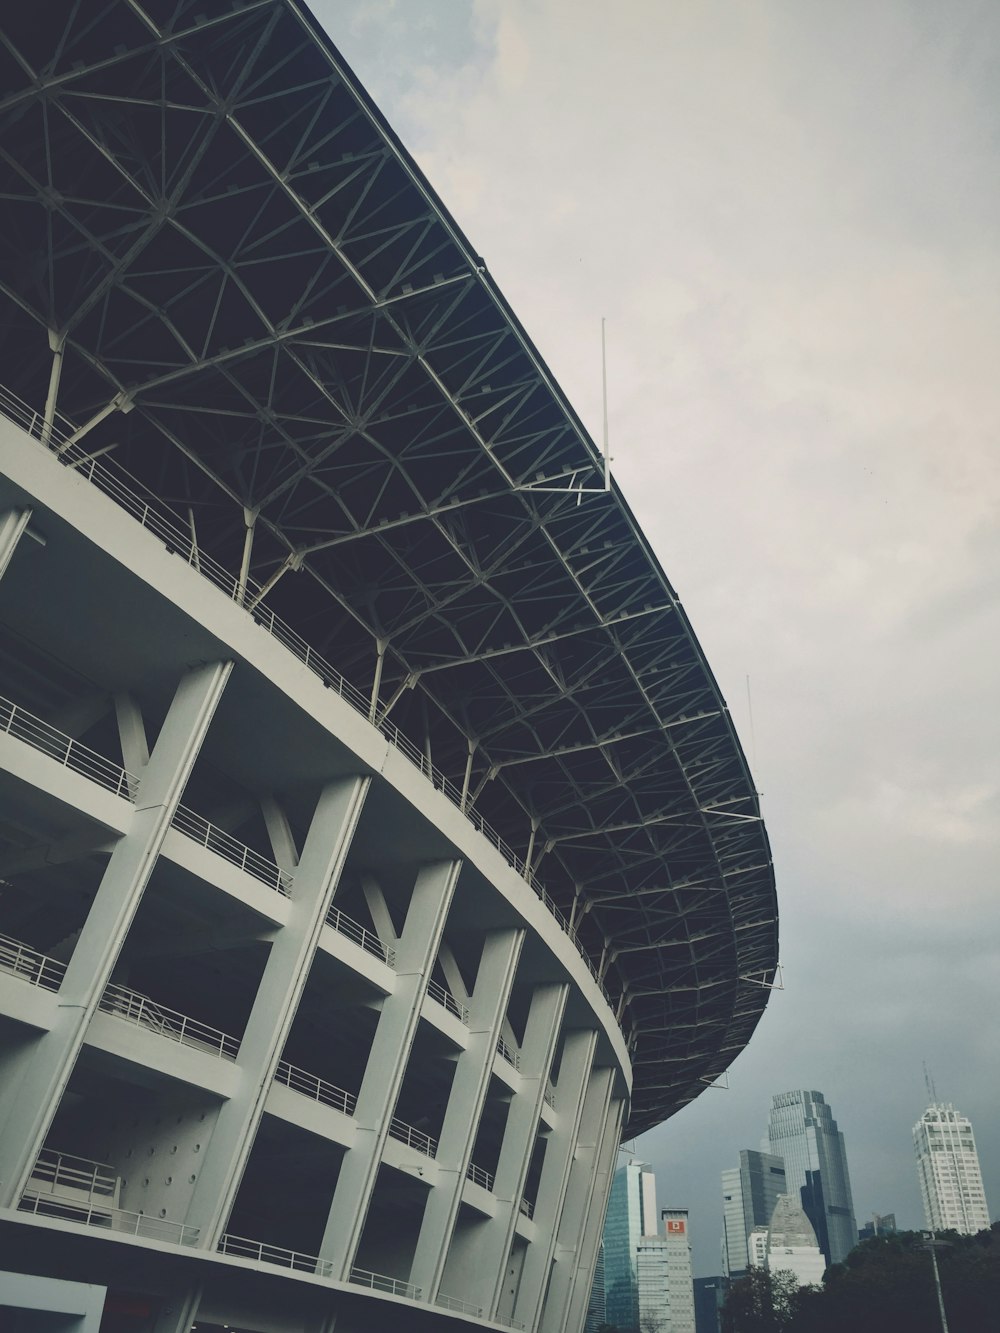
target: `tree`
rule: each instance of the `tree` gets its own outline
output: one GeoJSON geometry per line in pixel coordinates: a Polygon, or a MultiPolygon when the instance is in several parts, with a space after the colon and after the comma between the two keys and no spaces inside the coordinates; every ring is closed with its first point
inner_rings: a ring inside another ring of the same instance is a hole
{"type": "MultiPolygon", "coordinates": [[[[930,1259],[920,1233],[910,1232],[867,1240],[854,1249],[843,1264],[828,1268],[822,1288],[800,1293],[786,1333],[893,1333],[902,1328],[908,1333],[940,1333],[941,1327],[930,1259]]],[[[938,1252],[942,1292],[950,1328],[965,1333],[995,1333],[1000,1302],[1000,1223],[974,1237],[945,1232],[942,1238],[950,1243],[938,1252]]]]}
{"type": "Polygon", "coordinates": [[[790,1329],[799,1304],[799,1289],[793,1275],[786,1271],[771,1272],[762,1268],[751,1268],[745,1277],[730,1286],[721,1314],[723,1333],[783,1333],[790,1329]]]}

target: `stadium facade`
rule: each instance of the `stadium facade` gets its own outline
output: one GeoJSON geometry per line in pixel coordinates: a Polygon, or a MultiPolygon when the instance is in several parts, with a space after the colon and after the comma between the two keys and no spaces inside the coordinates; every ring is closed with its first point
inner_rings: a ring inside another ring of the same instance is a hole
{"type": "Polygon", "coordinates": [[[500,1325],[554,1333],[582,1327],[618,1141],[661,1122],[717,1078],[750,1039],[776,974],[777,918],[771,861],[753,784],[726,708],[680,605],[586,432],[465,238],[307,10],[290,0],[98,0],[5,7],[0,55],[0,1247],[0,1303],[56,1311],[116,1333],[474,1328],[500,1325]]]}

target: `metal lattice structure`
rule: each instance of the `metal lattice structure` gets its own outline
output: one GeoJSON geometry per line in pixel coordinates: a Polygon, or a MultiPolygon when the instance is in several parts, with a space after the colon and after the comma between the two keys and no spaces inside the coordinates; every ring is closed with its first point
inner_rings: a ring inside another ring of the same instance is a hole
{"type": "Polygon", "coordinates": [[[289,0],[248,0],[223,9],[199,0],[53,0],[6,10],[0,58],[0,291],[4,305],[3,379],[26,402],[76,423],[74,443],[102,452],[188,521],[199,548],[235,573],[248,604],[263,599],[371,698],[372,718],[391,718],[462,790],[462,799],[517,849],[571,921],[630,1032],[636,1082],[628,1133],[645,1130],[697,1095],[745,1046],[765,1006],[777,959],[777,917],[771,860],[754,787],[724,702],[676,597],[588,435],[475,253],[306,8],[289,0]]]}

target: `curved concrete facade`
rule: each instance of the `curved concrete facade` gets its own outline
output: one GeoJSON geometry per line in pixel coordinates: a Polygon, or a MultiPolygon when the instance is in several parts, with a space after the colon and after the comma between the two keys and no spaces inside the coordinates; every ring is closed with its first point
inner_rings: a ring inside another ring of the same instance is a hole
{"type": "Polygon", "coordinates": [[[0,762],[7,820],[0,953],[2,1065],[0,1172],[4,1226],[43,1244],[34,1229],[87,1229],[104,1240],[102,1283],[122,1286],[129,1259],[109,1250],[108,1237],[203,1260],[178,1319],[239,1324],[232,1269],[287,1268],[322,1294],[338,1328],[375,1328],[372,1300],[533,1329],[575,1329],[580,1322],[630,1082],[628,1051],[614,1012],[567,931],[523,877],[415,763],[185,559],[11,422],[0,423],[5,570],[0,585],[5,690],[0,710],[0,762]]]}

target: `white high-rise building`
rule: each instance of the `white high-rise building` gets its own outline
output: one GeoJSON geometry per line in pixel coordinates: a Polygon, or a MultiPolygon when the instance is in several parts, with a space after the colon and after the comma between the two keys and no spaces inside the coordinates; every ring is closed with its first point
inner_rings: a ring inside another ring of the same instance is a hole
{"type": "Polygon", "coordinates": [[[791,1195],[780,1195],[768,1228],[766,1242],[766,1266],[771,1273],[790,1272],[799,1286],[814,1285],[821,1283],[826,1266],[826,1261],[817,1239],[815,1231],[800,1203],[791,1195]]]}
{"type": "Polygon", "coordinates": [[[668,1296],[669,1300],[669,1328],[672,1333],[695,1333],[695,1312],[688,1210],[679,1208],[663,1208],[661,1212],[665,1242],[668,1296]]]}
{"type": "Polygon", "coordinates": [[[934,1103],[930,1105],[914,1127],[913,1134],[926,1225],[934,1231],[953,1230],[963,1234],[973,1234],[990,1226],[980,1166],[971,1122],[949,1103],[934,1103]]]}

